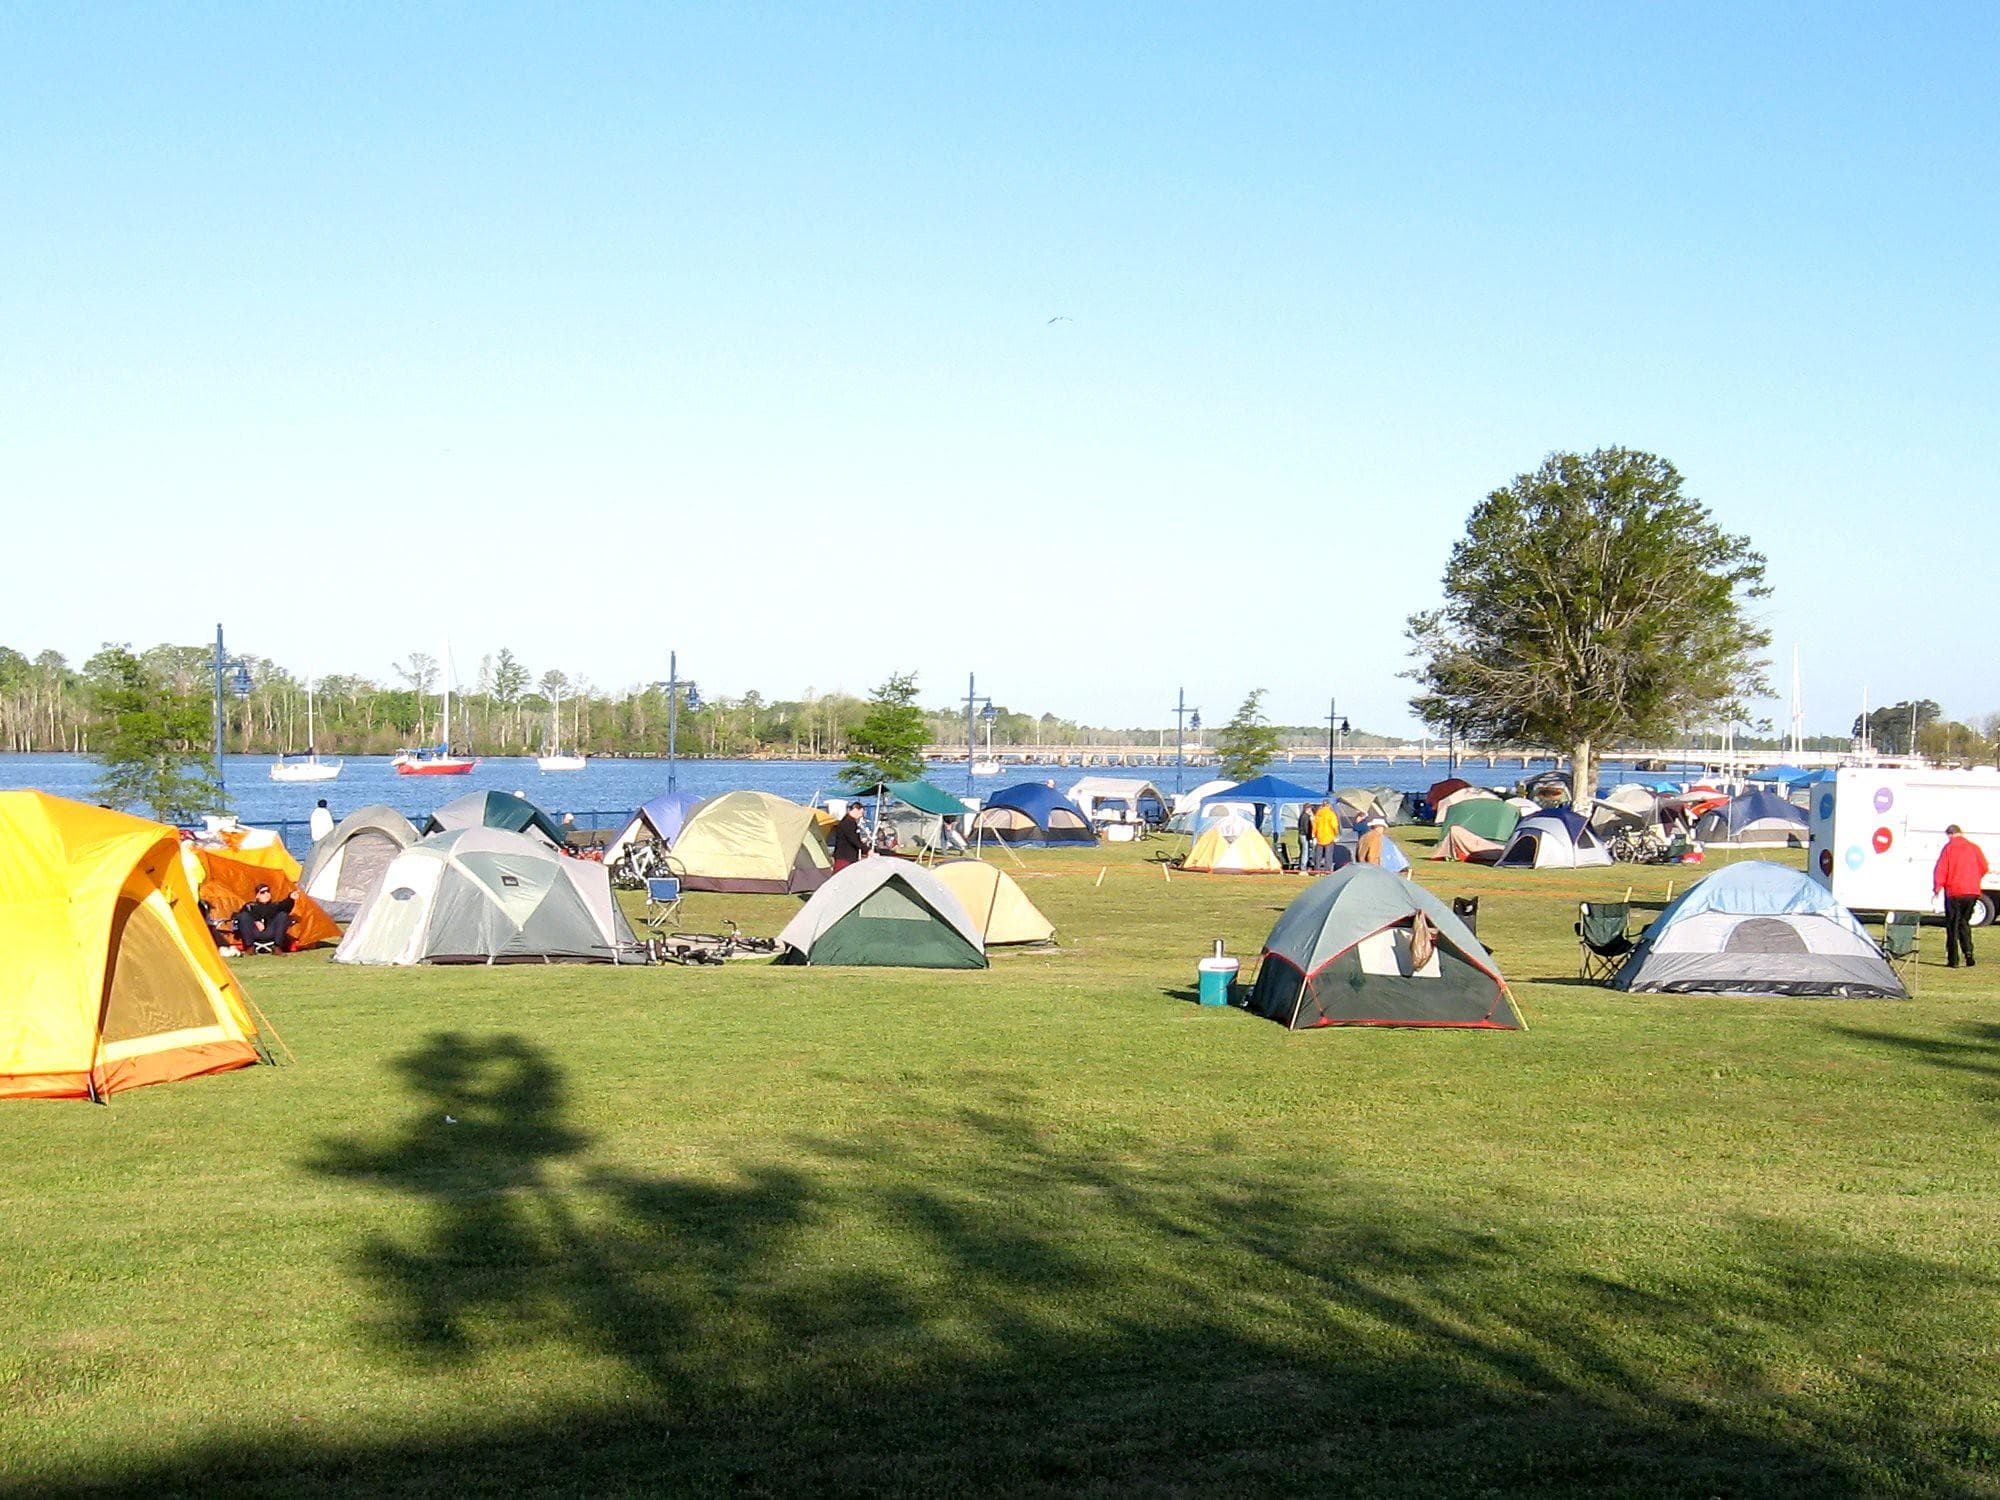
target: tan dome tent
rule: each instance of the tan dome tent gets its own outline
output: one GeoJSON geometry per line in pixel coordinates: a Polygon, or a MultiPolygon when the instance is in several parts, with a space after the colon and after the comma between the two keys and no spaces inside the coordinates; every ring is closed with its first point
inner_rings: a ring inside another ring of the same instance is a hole
{"type": "Polygon", "coordinates": [[[1472,932],[1444,903],[1423,887],[1372,865],[1356,864],[1317,879],[1286,908],[1268,937],[1247,1009],[1294,1029],[1344,1025],[1368,1025],[1516,1029],[1522,1026],[1496,964],[1472,932]]]}
{"type": "Polygon", "coordinates": [[[1196,838],[1182,865],[1183,870],[1193,873],[1236,874],[1280,874],[1284,869],[1265,837],[1245,819],[1226,819],[1212,824],[1196,838]]]}
{"type": "Polygon", "coordinates": [[[926,869],[910,861],[881,856],[857,862],[830,876],[780,934],[781,962],[795,964],[966,969],[988,967],[983,944],[972,920],[956,897],[926,869]]]}
{"type": "Polygon", "coordinates": [[[1055,928],[1007,873],[993,864],[972,858],[941,862],[931,867],[931,874],[958,899],[989,949],[996,946],[1053,942],[1055,928]]]}
{"type": "Polygon", "coordinates": [[[813,810],[770,793],[738,791],[707,799],[691,812],[672,848],[672,863],[688,890],[801,895],[818,889],[829,877],[831,861],[813,810]]]}
{"type": "Polygon", "coordinates": [[[370,965],[409,965],[421,963],[642,962],[641,950],[611,891],[608,873],[601,863],[562,857],[540,840],[510,831],[481,827],[440,834],[403,850],[387,869],[334,951],[335,962],[370,965]]]}
{"type": "Polygon", "coordinates": [[[121,1090],[241,1067],[257,1061],[256,1032],[242,988],[220,959],[186,875],[174,828],[33,791],[0,791],[0,1097],[102,1098],[121,1090]]]}
{"type": "Polygon", "coordinates": [[[385,805],[376,804],[358,808],[311,848],[297,883],[336,921],[350,922],[371,890],[397,854],[419,840],[415,827],[404,815],[385,805]]]}

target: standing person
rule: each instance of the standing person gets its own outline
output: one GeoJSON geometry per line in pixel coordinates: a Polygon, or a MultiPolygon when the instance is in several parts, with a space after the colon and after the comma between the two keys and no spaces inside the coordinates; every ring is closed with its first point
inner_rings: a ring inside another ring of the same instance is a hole
{"type": "Polygon", "coordinates": [[[1310,803],[1301,805],[1297,820],[1297,830],[1299,843],[1297,868],[1303,872],[1315,867],[1313,844],[1313,828],[1314,808],[1310,803]]]}
{"type": "Polygon", "coordinates": [[[1316,847],[1317,867],[1324,871],[1330,871],[1334,868],[1333,847],[1338,842],[1339,832],[1338,816],[1330,801],[1323,801],[1313,813],[1312,824],[1313,839],[1316,847]]]}
{"type": "Polygon", "coordinates": [[[867,850],[862,828],[862,809],[858,799],[848,803],[843,815],[834,828],[831,840],[832,868],[835,873],[865,857],[867,850]]]}
{"type": "Polygon", "coordinates": [[[327,799],[323,798],[318,800],[310,816],[309,825],[309,832],[312,842],[316,844],[333,831],[336,821],[330,810],[327,799]]]}
{"type": "Polygon", "coordinates": [[[1981,895],[1989,864],[1981,848],[1964,836],[1960,825],[1952,824],[1946,829],[1947,839],[1934,868],[1934,892],[1943,895],[1946,931],[1947,967],[1958,967],[1961,953],[1967,968],[1975,964],[1971,928],[1972,912],[1981,895]]]}
{"type": "Polygon", "coordinates": [[[1353,862],[1367,864],[1383,864],[1383,846],[1385,839],[1384,824],[1378,820],[1371,819],[1358,839],[1353,862]]]}

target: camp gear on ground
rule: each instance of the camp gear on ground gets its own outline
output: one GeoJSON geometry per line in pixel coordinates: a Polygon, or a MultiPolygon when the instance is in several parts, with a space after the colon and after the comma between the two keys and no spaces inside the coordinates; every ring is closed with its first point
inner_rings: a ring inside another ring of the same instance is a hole
{"type": "Polygon", "coordinates": [[[765,792],[736,791],[702,801],[689,816],[673,848],[673,863],[687,890],[801,895],[817,889],[828,878],[831,862],[821,825],[812,809],[765,792]]]}
{"type": "Polygon", "coordinates": [[[891,857],[878,857],[843,867],[824,883],[778,935],[784,963],[799,964],[967,969],[988,967],[978,929],[953,893],[920,864],[891,857]]]}
{"type": "Polygon", "coordinates": [[[1826,996],[1846,998],[1906,998],[1906,992],[1878,948],[1843,905],[1803,873],[1764,861],[1745,861],[1706,876],[1668,906],[1645,932],[1611,983],[1615,988],[1633,992],[1767,996],[1826,996]]]}
{"type": "Polygon", "coordinates": [[[1294,1029],[1350,1024],[1516,1028],[1522,1025],[1489,952],[1444,903],[1422,886],[1368,865],[1352,865],[1313,883],[1289,905],[1269,935],[1247,1008],[1294,1029]],[[1430,952],[1417,962],[1415,925],[1420,914],[1432,929],[1430,952]]]}
{"type": "Polygon", "coordinates": [[[399,851],[419,840],[417,830],[404,815],[385,805],[375,804],[359,808],[341,821],[330,834],[313,845],[297,883],[336,921],[351,921],[364,899],[399,851]]]}
{"type": "Polygon", "coordinates": [[[184,868],[176,829],[34,791],[0,791],[0,1097],[100,1098],[125,1089],[241,1067],[257,1061],[255,1028],[243,988],[222,962],[184,868]]]}
{"type": "Polygon", "coordinates": [[[1239,959],[1217,953],[1198,962],[1197,996],[1199,1004],[1206,1006],[1223,1006],[1228,1004],[1240,967],[1239,959]]]}
{"type": "Polygon", "coordinates": [[[333,956],[336,962],[359,964],[574,962],[641,962],[637,941],[615,900],[602,863],[563,857],[539,838],[483,826],[439,834],[400,852],[347,930],[333,956]]]}

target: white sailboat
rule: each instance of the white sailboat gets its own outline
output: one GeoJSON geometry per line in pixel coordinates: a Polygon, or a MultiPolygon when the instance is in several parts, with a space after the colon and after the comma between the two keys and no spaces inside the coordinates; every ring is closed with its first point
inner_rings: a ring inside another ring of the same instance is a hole
{"type": "Polygon", "coordinates": [[[552,695],[549,733],[542,753],[537,756],[538,769],[542,772],[556,772],[579,771],[586,767],[587,757],[579,752],[567,752],[559,749],[560,730],[559,723],[560,697],[552,695]]]}
{"type": "Polygon", "coordinates": [[[302,783],[331,781],[340,775],[344,762],[338,758],[323,760],[316,753],[314,694],[312,685],[309,680],[306,686],[308,713],[307,751],[301,755],[283,754],[269,769],[270,780],[285,783],[302,783]]]}

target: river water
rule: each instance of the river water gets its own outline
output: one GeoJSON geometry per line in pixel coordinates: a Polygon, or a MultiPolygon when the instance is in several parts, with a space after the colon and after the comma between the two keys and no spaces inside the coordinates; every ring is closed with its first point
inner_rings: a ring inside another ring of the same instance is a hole
{"type": "MultiPolygon", "coordinates": [[[[634,807],[667,790],[668,766],[663,760],[592,759],[581,772],[542,773],[532,758],[484,758],[465,776],[411,777],[397,775],[387,757],[348,757],[337,780],[318,783],[279,783],[269,780],[270,756],[229,756],[225,762],[226,786],[233,808],[246,824],[278,828],[296,851],[308,845],[304,824],[322,796],[337,818],[365,804],[384,803],[414,818],[469,791],[491,789],[520,793],[557,818],[571,812],[584,828],[619,823],[634,807]]],[[[677,789],[703,797],[737,789],[764,790],[804,803],[840,793],[837,762],[775,760],[680,760],[674,770],[677,789]]],[[[934,783],[955,794],[978,796],[1024,781],[1048,781],[1065,791],[1086,774],[1146,778],[1171,796],[1176,790],[1176,767],[1094,768],[1007,765],[997,776],[978,778],[969,785],[964,764],[932,766],[926,774],[934,783]]],[[[86,756],[0,754],[0,789],[31,788],[92,802],[100,768],[86,756]]],[[[1337,786],[1384,786],[1420,793],[1449,773],[1441,755],[1431,761],[1339,760],[1334,773],[1337,786]]],[[[1481,762],[1460,765],[1461,775],[1479,784],[1509,785],[1523,774],[1516,759],[1489,769],[1481,762]]],[[[1325,784],[1325,762],[1303,760],[1274,763],[1271,771],[1314,789],[1325,784]]],[[[1214,777],[1213,767],[1189,767],[1179,774],[1185,789],[1214,777]]]]}

